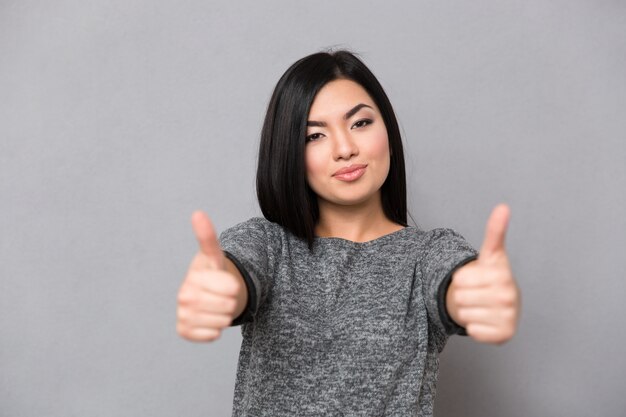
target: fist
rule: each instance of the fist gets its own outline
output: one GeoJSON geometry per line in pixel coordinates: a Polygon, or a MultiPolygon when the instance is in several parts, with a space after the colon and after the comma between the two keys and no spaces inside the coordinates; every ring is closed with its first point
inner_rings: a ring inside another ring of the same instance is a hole
{"type": "Polygon", "coordinates": [[[488,221],[484,240],[477,260],[462,267],[455,272],[446,297],[448,311],[454,321],[465,328],[469,336],[480,342],[501,344],[512,338],[516,330],[520,307],[520,294],[511,270],[504,244],[510,213],[508,206],[499,204],[493,211],[488,221]]]}
{"type": "Polygon", "coordinates": [[[214,341],[220,337],[222,329],[230,326],[237,310],[237,301],[243,285],[238,278],[226,270],[226,260],[218,242],[214,228],[208,217],[202,211],[195,211],[192,216],[192,224],[200,249],[192,261],[186,276],[179,290],[177,301],[177,331],[179,335],[191,341],[200,342],[214,341]]]}

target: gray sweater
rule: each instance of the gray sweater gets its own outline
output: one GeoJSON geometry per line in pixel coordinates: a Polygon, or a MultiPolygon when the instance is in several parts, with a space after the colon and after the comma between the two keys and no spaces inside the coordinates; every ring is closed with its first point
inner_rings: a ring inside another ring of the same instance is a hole
{"type": "Polygon", "coordinates": [[[436,229],[426,232],[414,227],[408,227],[368,242],[354,242],[339,238],[316,238],[311,252],[304,240],[298,238],[282,227],[263,218],[255,217],[224,231],[220,236],[220,243],[227,257],[235,263],[244,277],[249,293],[248,306],[232,325],[242,325],[243,340],[239,357],[232,416],[432,416],[438,370],[438,357],[449,335],[464,332],[448,316],[445,307],[445,295],[453,270],[477,257],[476,251],[458,234],[450,229],[436,229]]]}

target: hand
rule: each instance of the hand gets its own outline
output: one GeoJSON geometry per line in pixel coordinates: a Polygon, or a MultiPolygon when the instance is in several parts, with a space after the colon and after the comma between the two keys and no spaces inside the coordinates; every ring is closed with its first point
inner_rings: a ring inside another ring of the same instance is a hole
{"type": "Polygon", "coordinates": [[[214,341],[220,337],[222,329],[230,326],[234,318],[237,307],[237,298],[242,290],[243,284],[231,273],[226,270],[226,259],[221,249],[213,226],[206,214],[200,211],[195,211],[192,216],[192,224],[199,246],[199,251],[192,261],[178,294],[177,317],[177,332],[183,337],[192,341],[214,341]]]}
{"type": "Polygon", "coordinates": [[[510,214],[508,206],[501,204],[494,209],[488,221],[484,240],[477,260],[460,268],[455,272],[446,297],[448,311],[455,322],[464,327],[469,336],[480,342],[501,344],[512,338],[516,330],[520,307],[520,294],[512,273],[505,247],[505,237],[510,214]]]}

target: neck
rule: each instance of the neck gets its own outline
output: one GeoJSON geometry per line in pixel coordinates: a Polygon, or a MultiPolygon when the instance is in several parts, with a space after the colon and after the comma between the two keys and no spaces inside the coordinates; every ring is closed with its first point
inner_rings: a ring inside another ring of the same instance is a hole
{"type": "Polygon", "coordinates": [[[320,237],[337,237],[357,242],[366,242],[401,229],[403,227],[395,223],[386,217],[382,208],[380,193],[376,197],[362,203],[347,206],[334,204],[322,199],[318,199],[320,217],[315,230],[315,234],[320,237]]]}

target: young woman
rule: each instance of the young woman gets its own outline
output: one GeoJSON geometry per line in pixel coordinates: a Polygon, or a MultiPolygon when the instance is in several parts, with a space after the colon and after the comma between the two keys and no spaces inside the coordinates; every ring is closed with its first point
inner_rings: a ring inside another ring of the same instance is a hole
{"type": "Polygon", "coordinates": [[[519,313],[519,295],[503,244],[510,211],[504,204],[496,207],[489,219],[480,256],[461,236],[449,228],[424,231],[407,224],[406,188],[402,142],[393,109],[379,82],[361,61],[347,51],[313,54],[295,62],[279,80],[270,102],[262,132],[257,175],[257,193],[263,215],[229,228],[218,238],[208,217],[202,211],[193,213],[192,222],[200,249],[193,260],[178,295],[178,334],[191,341],[214,341],[227,326],[242,325],[243,340],[239,358],[233,408],[234,416],[432,415],[439,356],[450,334],[466,334],[480,342],[501,343],[513,337],[519,313]]]}

